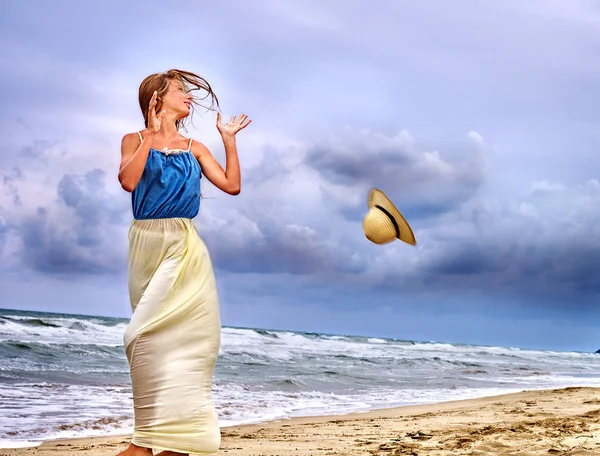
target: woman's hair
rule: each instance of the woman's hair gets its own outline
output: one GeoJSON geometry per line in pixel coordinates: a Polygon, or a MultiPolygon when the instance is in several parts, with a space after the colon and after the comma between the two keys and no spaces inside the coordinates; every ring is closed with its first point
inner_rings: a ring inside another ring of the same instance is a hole
{"type": "Polygon", "coordinates": [[[186,119],[191,117],[194,105],[205,107],[208,110],[215,110],[215,105],[219,109],[219,102],[209,83],[203,78],[198,75],[191,72],[176,69],[172,69],[162,73],[155,73],[145,78],[140,85],[139,90],[139,102],[144,118],[145,126],[148,127],[148,106],[155,90],[157,93],[157,103],[155,109],[158,114],[161,108],[161,97],[166,93],[168,86],[169,80],[179,80],[183,85],[184,89],[188,92],[199,90],[205,91],[206,95],[202,97],[192,97],[192,111],[187,118],[176,121],[177,130],[181,127],[186,119]],[[203,105],[198,101],[203,100],[210,97],[211,101],[207,107],[203,105]]]}

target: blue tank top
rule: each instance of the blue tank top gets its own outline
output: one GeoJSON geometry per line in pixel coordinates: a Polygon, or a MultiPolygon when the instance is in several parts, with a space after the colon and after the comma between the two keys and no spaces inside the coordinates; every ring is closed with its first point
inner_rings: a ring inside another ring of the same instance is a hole
{"type": "MultiPolygon", "coordinates": [[[[179,217],[192,219],[199,213],[200,199],[200,187],[201,171],[198,161],[191,152],[191,139],[187,150],[165,150],[161,151],[151,148],[140,180],[132,193],[132,203],[133,215],[136,220],[179,217]]],[[[141,141],[143,136],[138,132],[141,141]]]]}

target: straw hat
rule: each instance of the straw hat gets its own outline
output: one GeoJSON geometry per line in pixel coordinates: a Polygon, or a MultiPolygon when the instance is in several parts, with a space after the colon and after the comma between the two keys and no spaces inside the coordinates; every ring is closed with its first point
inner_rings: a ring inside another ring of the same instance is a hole
{"type": "Polygon", "coordinates": [[[397,238],[402,241],[412,245],[416,245],[416,239],[409,225],[399,211],[384,193],[378,189],[374,188],[370,190],[368,197],[368,203],[369,211],[364,218],[363,223],[363,229],[367,239],[377,244],[383,244],[388,243],[397,238]]]}

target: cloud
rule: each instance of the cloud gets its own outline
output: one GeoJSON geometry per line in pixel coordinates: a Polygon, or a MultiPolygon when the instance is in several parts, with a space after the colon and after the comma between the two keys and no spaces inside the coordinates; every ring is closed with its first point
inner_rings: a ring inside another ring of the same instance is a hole
{"type": "Polygon", "coordinates": [[[209,201],[200,226],[214,253],[216,263],[223,271],[248,273],[304,275],[312,286],[322,286],[359,293],[375,290],[381,294],[404,294],[415,297],[475,296],[482,300],[482,307],[492,296],[506,301],[507,305],[521,306],[524,298],[531,306],[561,308],[575,300],[582,309],[590,304],[599,291],[600,283],[594,272],[600,265],[599,217],[595,209],[600,203],[600,186],[596,180],[574,185],[546,180],[533,182],[516,198],[498,198],[484,191],[495,170],[488,160],[486,140],[473,130],[462,145],[439,146],[434,153],[423,147],[406,131],[394,135],[346,130],[318,144],[307,142],[301,147],[278,149],[272,145],[262,150],[263,159],[243,172],[252,175],[251,184],[244,188],[242,196],[220,204],[218,210],[209,201]],[[415,249],[398,242],[384,246],[373,245],[364,238],[361,225],[366,209],[366,192],[374,184],[391,189],[388,193],[409,219],[419,243],[415,249]]]}
{"type": "Polygon", "coordinates": [[[434,286],[445,292],[466,294],[470,292],[507,298],[527,298],[531,305],[571,306],[584,308],[593,304],[600,291],[600,281],[595,272],[600,266],[600,217],[595,209],[600,202],[600,187],[595,179],[584,184],[574,186],[556,185],[552,193],[537,193],[520,201],[509,203],[480,199],[476,199],[462,206],[459,211],[437,219],[438,229],[430,227],[424,235],[427,243],[419,253],[419,263],[407,274],[389,274],[381,281],[391,290],[414,290],[434,286]]]}
{"type": "MultiPolygon", "coordinates": [[[[285,277],[284,282],[362,293],[374,289],[383,294],[405,293],[421,297],[447,293],[481,295],[489,293],[506,298],[527,296],[534,300],[597,295],[600,286],[595,277],[600,250],[598,215],[594,209],[600,202],[600,185],[595,179],[578,186],[544,180],[533,182],[518,200],[497,199],[483,192],[492,172],[483,135],[470,130],[464,141],[427,149],[406,130],[389,136],[380,132],[343,130],[319,141],[254,143],[255,157],[253,164],[243,169],[243,191],[237,198],[220,194],[204,180],[202,208],[196,223],[209,248],[216,268],[224,273],[258,277],[285,277]],[[362,219],[367,210],[366,193],[371,186],[383,187],[409,220],[419,242],[415,249],[399,242],[380,247],[367,242],[362,231],[362,219]]],[[[127,223],[130,218],[128,195],[122,195],[115,178],[109,186],[107,172],[81,161],[78,168],[52,179],[54,192],[32,193],[27,184],[49,167],[56,170],[75,156],[72,150],[59,146],[37,147],[38,167],[25,172],[18,166],[5,175],[0,238],[12,247],[3,254],[21,258],[21,264],[41,273],[78,275],[123,273],[125,264],[127,223]]],[[[29,158],[34,147],[24,147],[23,161],[29,158]]]]}
{"type": "Polygon", "coordinates": [[[357,260],[350,248],[344,247],[339,241],[320,237],[312,228],[302,224],[284,224],[279,220],[257,215],[257,221],[253,221],[239,214],[219,229],[206,234],[207,241],[211,246],[211,253],[217,266],[229,272],[240,273],[306,275],[321,276],[334,272],[358,273],[363,272],[366,265],[357,260]]]}
{"type": "Polygon", "coordinates": [[[71,174],[64,174],[58,184],[58,193],[59,201],[73,210],[75,214],[82,224],[93,226],[97,226],[102,223],[112,224],[116,223],[123,222],[124,218],[123,208],[116,205],[109,194],[104,190],[106,176],[106,172],[99,169],[93,169],[83,174],[79,175],[71,174]]]}
{"type": "Polygon", "coordinates": [[[534,182],[531,186],[531,195],[541,195],[546,193],[550,193],[561,192],[565,190],[565,186],[562,184],[554,182],[551,182],[547,180],[542,180],[544,181],[540,181],[534,182]]]}
{"type": "Polygon", "coordinates": [[[485,159],[482,138],[478,133],[470,132],[468,137],[477,139],[471,143],[464,143],[455,160],[446,157],[447,153],[436,150],[428,150],[419,145],[408,131],[404,130],[395,135],[386,135],[379,132],[364,131],[358,132],[348,131],[333,136],[323,143],[311,147],[306,156],[306,164],[313,169],[328,183],[348,189],[340,197],[352,193],[361,195],[360,200],[352,199],[345,204],[337,198],[346,214],[360,215],[358,202],[362,211],[364,196],[371,187],[382,188],[413,219],[452,210],[473,197],[485,182],[485,159]]]}
{"type": "Polygon", "coordinates": [[[80,275],[115,273],[124,271],[126,249],[123,241],[128,217],[126,200],[118,195],[116,186],[107,186],[107,172],[79,159],[78,154],[61,141],[35,141],[20,148],[19,153],[12,154],[13,170],[3,174],[0,196],[0,240],[2,247],[2,267],[4,271],[26,271],[66,277],[76,277],[80,275]]]}
{"type": "Polygon", "coordinates": [[[24,262],[35,271],[47,274],[68,274],[73,276],[91,274],[101,274],[123,272],[125,265],[125,252],[122,248],[124,244],[114,237],[123,235],[122,228],[126,220],[126,213],[105,190],[105,171],[94,169],[82,174],[65,174],[57,185],[57,203],[38,207],[34,212],[25,216],[15,228],[21,239],[21,256],[24,262]]]}
{"type": "Polygon", "coordinates": [[[21,206],[22,202],[19,196],[15,183],[23,178],[23,174],[21,170],[18,166],[14,166],[11,171],[2,175],[2,186],[3,194],[7,197],[11,199],[13,204],[17,206],[21,206]]]}

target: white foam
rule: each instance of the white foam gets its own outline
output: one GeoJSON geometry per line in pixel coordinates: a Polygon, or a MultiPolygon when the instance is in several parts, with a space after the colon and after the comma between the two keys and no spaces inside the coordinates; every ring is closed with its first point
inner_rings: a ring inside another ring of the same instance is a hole
{"type": "Polygon", "coordinates": [[[12,320],[3,320],[4,324],[0,325],[0,341],[7,340],[17,340],[23,342],[33,342],[49,344],[54,343],[87,344],[118,346],[123,344],[122,337],[127,324],[122,323],[112,326],[108,326],[84,319],[66,318],[40,318],[17,316],[10,316],[6,317],[12,320]],[[25,323],[31,320],[39,320],[55,326],[30,326],[25,323]]]}
{"type": "Polygon", "coordinates": [[[385,340],[377,338],[370,338],[366,340],[370,343],[377,344],[386,344],[389,343],[385,340]]]}
{"type": "Polygon", "coordinates": [[[26,448],[33,447],[37,447],[41,445],[44,441],[26,441],[6,440],[0,439],[0,449],[26,448]]]}

